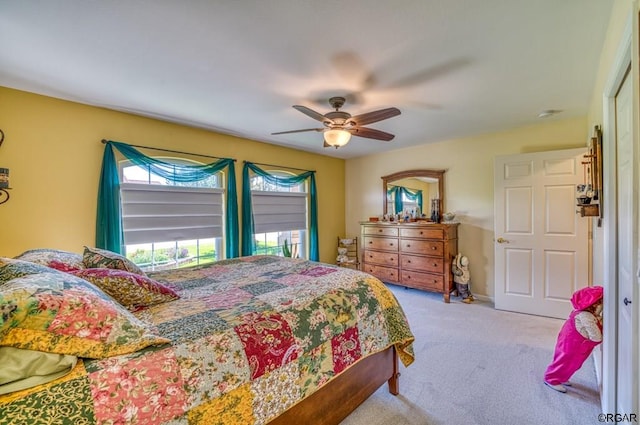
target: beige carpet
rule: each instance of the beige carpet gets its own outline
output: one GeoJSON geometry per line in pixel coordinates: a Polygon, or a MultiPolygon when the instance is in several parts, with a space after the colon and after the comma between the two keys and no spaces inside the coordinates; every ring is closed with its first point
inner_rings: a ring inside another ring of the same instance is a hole
{"type": "Polygon", "coordinates": [[[344,425],[478,425],[501,424],[572,425],[598,424],[597,416],[600,412],[600,401],[592,357],[572,378],[573,385],[566,394],[556,392],[544,386],[542,378],[546,367],[551,360],[558,331],[564,322],[560,320],[495,310],[491,303],[478,301],[472,304],[463,304],[455,297],[450,304],[445,304],[440,295],[389,285],[405,310],[415,336],[416,361],[408,368],[401,367],[400,396],[389,395],[386,384],[341,423],[344,425]]]}

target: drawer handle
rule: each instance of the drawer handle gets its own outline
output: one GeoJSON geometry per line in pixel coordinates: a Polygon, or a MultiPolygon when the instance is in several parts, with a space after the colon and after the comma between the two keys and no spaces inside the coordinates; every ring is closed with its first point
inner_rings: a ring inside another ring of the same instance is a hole
{"type": "Polygon", "coordinates": [[[423,235],[423,233],[424,232],[420,231],[420,235],[423,235]]]}
{"type": "Polygon", "coordinates": [[[390,261],[394,261],[394,258],[392,257],[389,258],[390,261]]]}
{"type": "Polygon", "coordinates": [[[370,244],[372,244],[372,241],[367,242],[370,244]]]}
{"type": "Polygon", "coordinates": [[[406,247],[409,248],[410,246],[410,244],[407,244],[406,247]]]}
{"type": "Polygon", "coordinates": [[[407,264],[410,264],[411,262],[411,260],[407,260],[407,264]]]}
{"type": "Polygon", "coordinates": [[[392,242],[388,244],[390,245],[388,246],[392,246],[395,244],[392,242]]]}
{"type": "Polygon", "coordinates": [[[433,263],[433,266],[436,267],[437,267],[437,263],[433,263]]]}
{"type": "Polygon", "coordinates": [[[407,275],[407,280],[411,279],[411,276],[409,275],[407,275]]]}
{"type": "Polygon", "coordinates": [[[379,232],[382,233],[383,231],[383,229],[379,229],[379,232]]]}
{"type": "Polygon", "coordinates": [[[433,250],[437,250],[437,247],[436,246],[432,246],[431,249],[433,250]]]}

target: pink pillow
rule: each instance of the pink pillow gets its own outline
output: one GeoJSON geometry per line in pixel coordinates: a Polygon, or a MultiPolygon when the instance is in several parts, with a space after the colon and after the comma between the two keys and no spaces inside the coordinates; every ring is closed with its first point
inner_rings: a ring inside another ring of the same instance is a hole
{"type": "Polygon", "coordinates": [[[172,289],[148,277],[130,272],[125,270],[101,268],[90,268],[79,270],[69,272],[74,275],[90,282],[97,286],[129,310],[134,311],[154,305],[178,299],[178,294],[172,289]]]}

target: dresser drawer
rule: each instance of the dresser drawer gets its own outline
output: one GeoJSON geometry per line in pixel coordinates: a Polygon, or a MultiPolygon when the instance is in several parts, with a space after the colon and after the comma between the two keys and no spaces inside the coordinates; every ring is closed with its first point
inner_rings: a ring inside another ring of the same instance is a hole
{"type": "Polygon", "coordinates": [[[440,241],[422,240],[401,239],[400,244],[400,251],[402,252],[420,254],[436,256],[442,257],[444,252],[444,243],[440,241]]]}
{"type": "Polygon", "coordinates": [[[364,261],[367,263],[373,263],[381,265],[396,267],[398,266],[398,254],[396,253],[365,250],[364,253],[364,261]]]}
{"type": "Polygon", "coordinates": [[[414,288],[429,290],[433,291],[444,292],[444,277],[441,275],[432,274],[403,270],[401,274],[401,283],[414,288]]]}
{"type": "Polygon", "coordinates": [[[426,257],[407,255],[402,254],[401,259],[401,266],[403,270],[411,270],[431,272],[440,274],[444,272],[444,262],[443,258],[431,257],[426,257]]]}
{"type": "Polygon", "coordinates": [[[400,237],[419,238],[433,239],[437,239],[442,240],[444,237],[444,229],[431,229],[422,227],[420,228],[400,228],[400,237]]]}
{"type": "Polygon", "coordinates": [[[385,281],[398,282],[398,269],[394,268],[379,266],[366,263],[364,265],[364,271],[373,275],[379,278],[380,280],[385,281]]]}
{"type": "Polygon", "coordinates": [[[364,244],[363,248],[366,249],[382,250],[393,251],[398,252],[398,239],[394,238],[374,237],[368,236],[364,238],[364,244]]]}
{"type": "Polygon", "coordinates": [[[387,236],[398,237],[398,227],[378,226],[364,226],[364,235],[372,235],[387,236]]]}

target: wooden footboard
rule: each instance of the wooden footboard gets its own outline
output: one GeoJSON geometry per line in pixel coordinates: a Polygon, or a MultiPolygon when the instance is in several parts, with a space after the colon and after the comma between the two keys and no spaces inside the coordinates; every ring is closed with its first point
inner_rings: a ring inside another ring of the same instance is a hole
{"type": "Polygon", "coordinates": [[[389,387],[389,392],[395,395],[399,394],[398,376],[399,378],[397,354],[393,346],[384,351],[367,357],[348,369],[307,398],[289,409],[267,424],[272,425],[308,424],[321,425],[337,425],[352,412],[382,385],[387,380],[389,387]]]}

